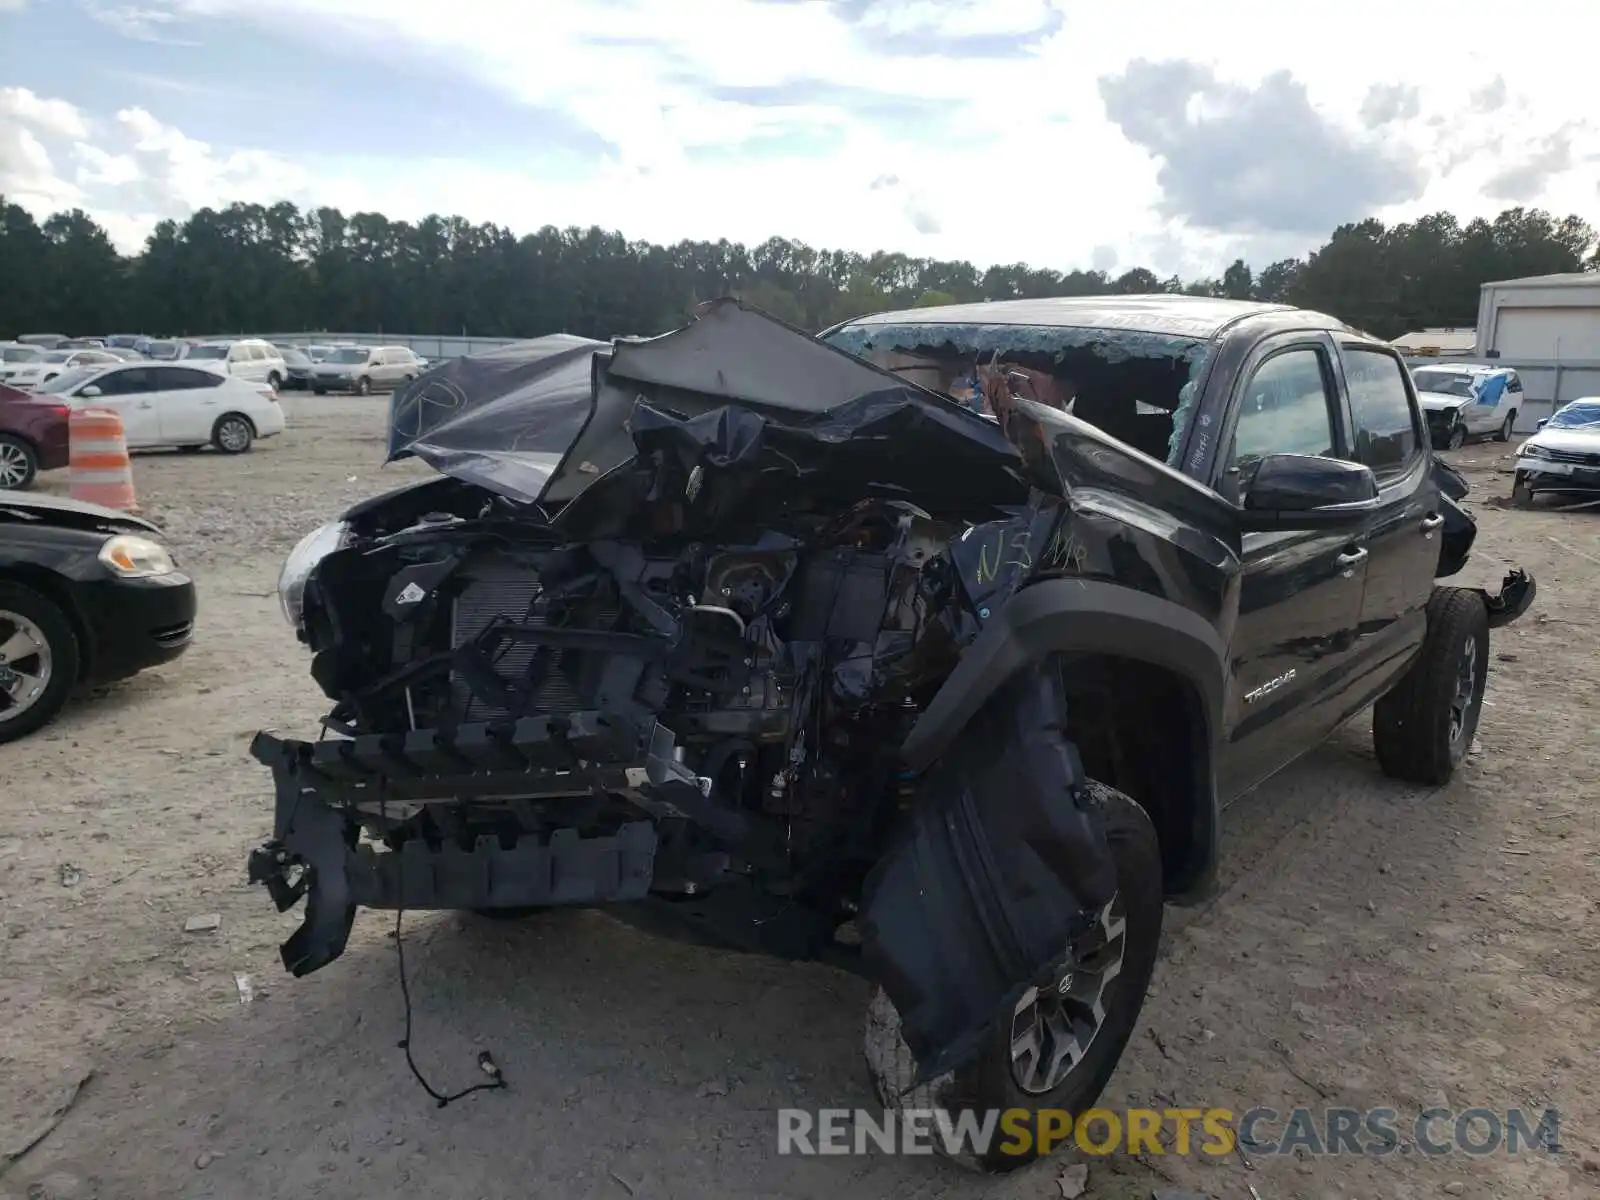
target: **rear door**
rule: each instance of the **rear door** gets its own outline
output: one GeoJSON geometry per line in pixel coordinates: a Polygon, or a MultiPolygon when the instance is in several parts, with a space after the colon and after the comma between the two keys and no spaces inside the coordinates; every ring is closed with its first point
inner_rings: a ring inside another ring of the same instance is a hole
{"type": "Polygon", "coordinates": [[[215,420],[221,413],[220,389],[226,378],[215,372],[194,367],[174,365],[153,368],[157,376],[159,404],[161,408],[163,439],[168,445],[203,445],[210,440],[215,420]]]}
{"type": "Polygon", "coordinates": [[[1354,688],[1345,706],[1350,716],[1381,693],[1408,664],[1426,632],[1425,609],[1437,569],[1443,518],[1439,491],[1432,474],[1432,455],[1408,371],[1399,356],[1384,347],[1346,340],[1340,346],[1342,371],[1348,391],[1354,439],[1354,459],[1372,469],[1379,484],[1381,502],[1363,535],[1369,555],[1360,621],[1361,635],[1356,657],[1354,688]]]}
{"type": "MultiPolygon", "coordinates": [[[[1239,615],[1233,639],[1225,720],[1227,731],[1219,772],[1223,796],[1231,798],[1258,783],[1324,738],[1336,726],[1356,645],[1366,570],[1366,553],[1360,536],[1345,529],[1244,533],[1239,615]]],[[[1330,337],[1319,332],[1273,337],[1256,350],[1242,373],[1227,468],[1237,469],[1240,492],[1247,493],[1251,465],[1270,452],[1350,457],[1345,413],[1338,384],[1337,353],[1330,337]]]]}

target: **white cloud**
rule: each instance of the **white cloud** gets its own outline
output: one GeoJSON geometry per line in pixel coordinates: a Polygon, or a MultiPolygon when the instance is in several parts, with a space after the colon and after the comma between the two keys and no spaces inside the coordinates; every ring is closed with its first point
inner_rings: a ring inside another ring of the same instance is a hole
{"type": "Polygon", "coordinates": [[[218,149],[184,136],[186,106],[213,102],[198,85],[174,79],[157,116],[139,108],[98,115],[94,137],[70,129],[71,105],[28,120],[36,146],[3,129],[6,161],[26,162],[33,197],[87,193],[96,213],[117,214],[126,228],[235,198],[325,203],[412,218],[437,210],[526,230],[545,224],[599,224],[648,239],[791,236],[822,246],[1070,267],[1146,264],[1159,273],[1213,273],[1240,253],[1256,262],[1311,249],[1317,239],[1279,224],[1218,218],[1216,197],[1290,196],[1269,177],[1305,170],[1293,153],[1311,143],[1273,125],[1283,111],[1263,82],[1285,70],[1305,92],[1298,118],[1326,131],[1321,142],[1414,165],[1402,185],[1368,194],[1402,197],[1375,215],[1394,220],[1445,207],[1468,219],[1505,207],[1506,173],[1531,163],[1540,178],[1518,175],[1511,190],[1560,212],[1593,210],[1600,135],[1569,115],[1593,110],[1580,72],[1502,71],[1503,63],[1537,59],[1546,30],[1566,25],[1571,10],[1550,0],[1524,0],[1509,26],[1482,0],[1416,0],[1401,11],[1377,0],[1344,0],[1339,19],[1308,30],[1298,10],[1262,0],[1232,0],[1221,20],[1216,7],[1143,0],[1095,6],[1054,0],[540,0],[536,21],[518,0],[141,0],[123,8],[158,33],[169,29],[234,38],[251,26],[372,60],[397,72],[461,72],[519,102],[558,111],[616,148],[579,179],[543,170],[534,144],[520,167],[498,162],[430,158],[292,160],[245,149],[218,149]],[[1173,148],[1198,139],[1198,126],[1135,143],[1108,118],[1099,83],[1137,60],[1189,62],[1205,84],[1175,119],[1206,124],[1204,144],[1231,147],[1236,178],[1197,208],[1194,156],[1173,167],[1173,148]],[[1494,43],[1452,42],[1445,70],[1429,47],[1439,28],[1470,28],[1478,13],[1497,20],[1494,43]],[[1046,39],[1005,60],[984,54],[1058,25],[1046,39]],[[70,183],[55,172],[72,160],[70,183]]]}
{"type": "Polygon", "coordinates": [[[179,45],[196,45],[193,41],[173,36],[173,29],[179,19],[176,13],[168,9],[130,5],[107,6],[95,3],[86,4],[86,10],[92,18],[121,34],[134,40],[179,45]]]}

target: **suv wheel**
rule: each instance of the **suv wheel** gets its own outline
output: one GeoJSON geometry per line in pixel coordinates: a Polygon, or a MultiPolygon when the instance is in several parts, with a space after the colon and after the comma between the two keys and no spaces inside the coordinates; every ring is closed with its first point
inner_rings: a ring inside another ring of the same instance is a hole
{"type": "Polygon", "coordinates": [[[30,443],[13,435],[0,435],[0,490],[20,490],[29,487],[35,479],[38,468],[37,456],[30,443]]]}
{"type": "MultiPolygon", "coordinates": [[[[880,1099],[888,1109],[942,1109],[957,1123],[962,1111],[974,1110],[981,1125],[984,1110],[1027,1109],[1037,1131],[1040,1110],[1063,1110],[1075,1116],[1093,1106],[1116,1067],[1140,1013],[1155,965],[1163,917],[1162,868],[1157,836],[1149,817],[1131,798],[1103,784],[1089,780],[1092,801],[1099,812],[1116,867],[1118,890],[1087,939],[1055,974],[1050,985],[1028,987],[1011,1015],[997,1021],[984,1037],[979,1051],[968,1065],[929,1084],[911,1089],[916,1064],[900,1033],[899,1015],[881,989],[869,1005],[865,1045],[868,1068],[880,1099]]],[[[1043,1157],[1036,1142],[1008,1150],[1001,1134],[983,1157],[957,1156],[958,1162],[986,1171],[1011,1171],[1043,1157]]]]}
{"type": "Polygon", "coordinates": [[[29,734],[49,722],[66,702],[78,677],[79,649],[76,635],[64,611],[47,597],[22,585],[0,582],[0,744],[29,734]]]}
{"type": "Polygon", "coordinates": [[[361,396],[368,396],[371,392],[371,380],[366,376],[362,376],[357,381],[354,390],[356,395],[361,396]]]}
{"type": "Polygon", "coordinates": [[[1449,782],[1470,749],[1480,717],[1488,667],[1489,634],[1488,615],[1482,597],[1472,590],[1450,587],[1435,587],[1427,608],[1427,631],[1419,658],[1389,693],[1379,699],[1374,709],[1374,744],[1380,766],[1389,777],[1439,787],[1449,782]]]}
{"type": "Polygon", "coordinates": [[[275,392],[281,390],[283,385],[282,377],[275,371],[269,373],[266,382],[275,392]]]}
{"type": "Polygon", "coordinates": [[[1533,492],[1524,474],[1515,474],[1511,495],[1511,503],[1513,507],[1525,509],[1533,507],[1533,492]]]}
{"type": "Polygon", "coordinates": [[[1457,423],[1452,426],[1447,437],[1447,448],[1451,450],[1459,450],[1465,443],[1467,435],[1465,425],[1458,420],[1457,423]]]}
{"type": "Polygon", "coordinates": [[[1512,435],[1517,414],[1514,409],[1505,419],[1495,436],[1495,440],[1502,443],[1510,442],[1512,435]]]}

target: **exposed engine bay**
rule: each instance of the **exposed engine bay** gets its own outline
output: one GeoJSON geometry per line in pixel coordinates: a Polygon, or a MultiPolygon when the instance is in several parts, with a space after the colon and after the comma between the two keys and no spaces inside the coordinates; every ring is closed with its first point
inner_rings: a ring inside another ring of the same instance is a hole
{"type": "MultiPolygon", "coordinates": [[[[350,739],[373,734],[393,744],[396,759],[418,765],[417,730],[431,741],[428,765],[471,773],[488,761],[549,768],[536,787],[522,779],[517,795],[412,804],[398,777],[382,796],[355,800],[367,828],[380,830],[393,849],[416,837],[433,845],[493,838],[505,845],[567,831],[583,839],[617,838],[648,815],[659,837],[651,890],[693,895],[734,877],[781,876],[781,891],[846,921],[897,804],[892,754],[979,626],[975,584],[945,546],[966,530],[897,501],[865,501],[841,516],[797,519],[792,531],[761,534],[746,545],[687,543],[675,549],[618,539],[571,545],[554,528],[497,519],[498,501],[478,518],[433,512],[409,527],[360,541],[322,564],[308,616],[316,677],[339,700],[329,724],[350,739]],[[648,760],[647,777],[619,769],[599,788],[593,765],[648,760]],[[516,738],[536,727],[541,751],[519,752],[516,738]],[[355,647],[340,633],[365,630],[355,647]]],[[[547,903],[553,898],[531,885],[516,902],[547,903]]]]}

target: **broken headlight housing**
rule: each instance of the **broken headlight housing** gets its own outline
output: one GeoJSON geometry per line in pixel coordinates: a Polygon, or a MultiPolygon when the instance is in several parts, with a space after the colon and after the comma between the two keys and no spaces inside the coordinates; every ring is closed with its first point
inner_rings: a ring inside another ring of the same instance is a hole
{"type": "Polygon", "coordinates": [[[347,545],[351,534],[350,525],[342,520],[323,525],[306,536],[289,552],[278,577],[278,593],[282,609],[289,624],[298,631],[302,628],[305,585],[311,572],[323,558],[347,545]]]}

